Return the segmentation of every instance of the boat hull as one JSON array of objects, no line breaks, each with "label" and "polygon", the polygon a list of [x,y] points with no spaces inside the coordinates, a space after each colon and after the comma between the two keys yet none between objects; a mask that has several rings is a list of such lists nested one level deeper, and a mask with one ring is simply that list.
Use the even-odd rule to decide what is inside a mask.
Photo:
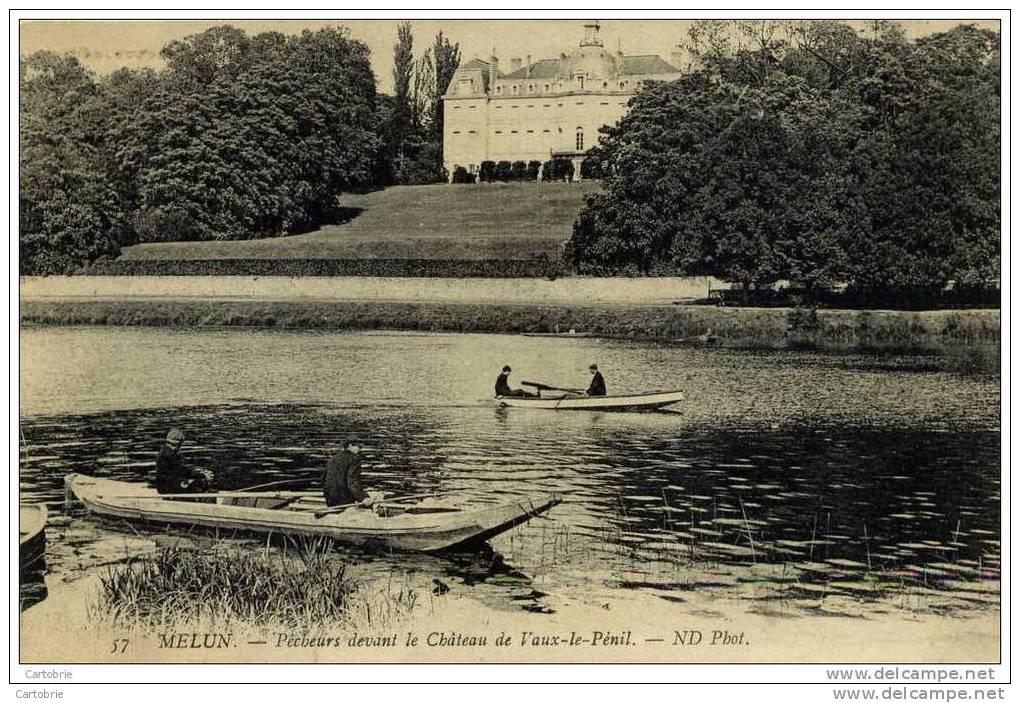
[{"label": "boat hull", "polygon": [[640,394],[611,396],[590,396],[568,395],[557,397],[497,397],[496,402],[503,407],[528,408],[554,410],[624,411],[632,412],[657,410],[679,402],[683,400],[683,393],[671,391]]},{"label": "boat hull", "polygon": [[19,506],[19,565],[21,570],[31,569],[45,557],[45,527],[47,519],[47,510],[44,504],[27,504]]},{"label": "boat hull", "polygon": [[315,512],[323,507],[322,500],[295,501],[276,500],[277,505],[287,501],[287,508],[259,507],[273,504],[273,498],[260,498],[251,505],[240,505],[232,498],[222,499],[213,494],[201,494],[183,499],[162,499],[154,489],[142,485],[72,474],[65,478],[66,486],[85,507],[96,514],[138,521],[326,538],[365,549],[434,552],[477,543],[491,538],[548,510],[560,502],[556,496],[524,497],[502,504],[472,509],[417,513],[412,512],[382,517],[371,510],[355,508],[319,516]]}]

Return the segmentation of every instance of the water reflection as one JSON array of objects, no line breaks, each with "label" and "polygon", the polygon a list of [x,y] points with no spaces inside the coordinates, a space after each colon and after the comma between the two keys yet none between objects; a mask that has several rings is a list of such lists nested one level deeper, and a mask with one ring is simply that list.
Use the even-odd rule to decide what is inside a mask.
[{"label": "water reflection", "polygon": [[[403,577],[422,593],[471,597],[491,608],[548,612],[551,593],[591,599],[613,589],[634,589],[669,602],[686,603],[696,594],[713,593],[764,609],[827,613],[844,601],[879,612],[922,593],[948,611],[998,604],[1000,483],[998,385],[995,379],[964,379],[926,370],[925,360],[888,358],[879,366],[865,358],[786,353],[752,354],[595,340],[534,339],[489,335],[409,335],[61,328],[23,331],[22,391],[21,500],[51,503],[49,572],[62,579],[190,535],[169,529],[154,534],[63,510],[63,476],[71,471],[144,482],[168,427],[183,427],[189,438],[183,451],[189,464],[215,469],[219,488],[229,489],[298,478],[315,487],[327,455],[351,437],[365,446],[365,479],[371,488],[401,494],[440,492],[477,506],[524,493],[559,492],[564,504],[493,541],[493,551],[463,555],[368,555],[340,551],[368,581]],[[494,408],[488,397],[492,372],[509,360],[526,376],[564,384],[596,360],[619,390],[682,387],[688,399],[677,412],[652,414],[557,413]]]},{"label": "water reflection", "polygon": [[[495,415],[460,409],[351,411],[319,405],[228,405],[112,412],[24,421],[21,469],[23,495],[55,504],[63,494],[63,475],[75,471],[132,481],[145,481],[166,427],[182,426],[189,437],[183,455],[191,465],[215,468],[218,488],[230,489],[298,477],[315,487],[327,455],[347,437],[359,437],[365,445],[364,476],[372,488],[402,495],[438,491],[467,504],[486,504],[524,493],[558,492],[565,504],[497,541],[499,551],[435,559],[379,557],[380,573],[396,568],[471,587],[484,600],[542,610],[538,588],[524,574],[546,578],[555,584],[645,589],[675,598],[689,588],[740,590],[752,583],[768,584],[774,598],[805,599],[821,592],[867,598],[908,586],[973,599],[972,583],[998,578],[998,434],[974,429],[955,433],[814,426],[781,429],[696,427],[672,417],[625,418],[586,413],[540,422],[533,413]],[[71,516],[50,551],[52,570],[74,569],[94,548],[109,549],[78,516]],[[65,510],[54,504],[58,523]]]}]

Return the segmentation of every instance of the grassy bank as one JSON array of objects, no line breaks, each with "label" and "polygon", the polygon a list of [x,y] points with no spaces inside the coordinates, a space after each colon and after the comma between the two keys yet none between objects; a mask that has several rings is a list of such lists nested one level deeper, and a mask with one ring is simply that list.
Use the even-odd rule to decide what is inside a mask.
[{"label": "grassy bank", "polygon": [[399,330],[510,333],[565,331],[571,329],[594,335],[671,342],[712,334],[720,346],[753,349],[814,349],[818,350],[938,354],[965,371],[998,367],[999,313],[994,310],[930,311],[921,312],[726,308],[703,306],[615,306],[405,303],[301,301],[105,300],[71,301],[26,300],[21,303],[21,323],[74,325],[79,324],[117,325],[263,327],[335,330],[395,329]]},{"label": "grassy bank", "polygon": [[445,185],[393,187],[369,193],[344,195],[340,200],[344,221],[302,234],[257,240],[147,243],[125,248],[120,260],[166,260],[173,261],[234,259],[273,260],[290,259],[528,260],[540,254],[559,261],[563,244],[570,238],[573,224],[585,196],[599,187],[595,182],[574,183],[496,183],[473,186],[451,186]]}]

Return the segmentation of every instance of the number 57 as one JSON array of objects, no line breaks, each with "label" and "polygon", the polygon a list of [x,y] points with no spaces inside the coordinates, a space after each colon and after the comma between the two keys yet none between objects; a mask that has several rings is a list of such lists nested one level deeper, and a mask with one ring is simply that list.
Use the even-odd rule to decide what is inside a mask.
[{"label": "number 57", "polygon": [[110,653],[113,654],[124,653],[130,640],[127,638],[119,638],[113,640],[113,648]]}]

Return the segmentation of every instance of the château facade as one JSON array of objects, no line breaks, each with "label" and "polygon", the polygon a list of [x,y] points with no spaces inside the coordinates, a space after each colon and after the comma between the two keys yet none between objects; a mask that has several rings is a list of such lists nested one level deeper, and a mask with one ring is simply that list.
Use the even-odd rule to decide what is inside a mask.
[{"label": "ch\u00e2teau facade", "polygon": [[673,64],[656,55],[626,55],[606,50],[599,35],[599,23],[585,24],[583,39],[572,53],[532,62],[531,57],[511,59],[509,72],[503,73],[495,56],[486,61],[475,59],[457,68],[444,97],[444,166],[451,175],[458,166],[476,174],[484,161],[547,161],[554,157],[572,159],[577,175],[583,155],[598,142],[600,127],[616,123],[626,112],[628,102],[648,81],[670,81],[681,76],[679,53],[673,53]]}]

